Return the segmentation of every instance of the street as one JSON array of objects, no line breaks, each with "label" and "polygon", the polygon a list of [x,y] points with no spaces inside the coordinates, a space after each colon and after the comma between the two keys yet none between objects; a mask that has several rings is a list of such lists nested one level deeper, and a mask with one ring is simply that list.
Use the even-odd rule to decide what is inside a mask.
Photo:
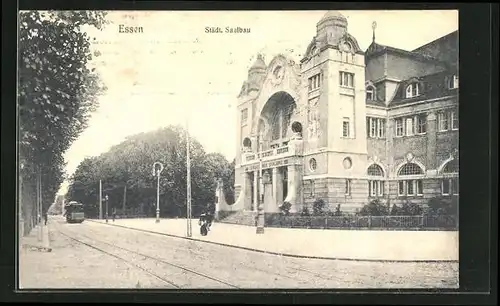
[{"label": "street", "polygon": [[399,263],[304,259],[265,254],[212,244],[132,230],[88,221],[78,224],[67,224],[62,217],[50,217],[49,224],[51,253],[45,253],[26,250],[20,250],[20,288],[154,288],[177,289],[246,289],[257,288],[282,289],[315,288],[319,289],[344,288],[458,288],[458,263]]}]

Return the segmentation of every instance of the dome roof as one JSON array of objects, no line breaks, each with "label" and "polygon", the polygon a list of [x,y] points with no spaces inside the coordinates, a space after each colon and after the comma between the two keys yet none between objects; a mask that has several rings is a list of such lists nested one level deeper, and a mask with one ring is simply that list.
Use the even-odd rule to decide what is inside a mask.
[{"label": "dome roof", "polygon": [[336,11],[328,11],[317,24],[322,23],[329,20],[337,20],[345,22],[347,22],[347,21],[346,17],[341,14],[340,12]]},{"label": "dome roof", "polygon": [[264,61],[263,57],[260,53],[259,55],[258,53],[256,61],[254,63],[251,67],[250,70],[257,69],[266,69],[266,65]]}]

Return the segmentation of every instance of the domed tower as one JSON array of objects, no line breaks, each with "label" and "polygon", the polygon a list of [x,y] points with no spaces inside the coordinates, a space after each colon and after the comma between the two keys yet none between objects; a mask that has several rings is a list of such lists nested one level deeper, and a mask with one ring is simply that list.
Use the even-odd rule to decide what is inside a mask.
[{"label": "domed tower", "polygon": [[258,54],[256,59],[254,63],[251,67],[248,72],[248,80],[250,87],[250,89],[259,89],[262,81],[264,79],[267,67],[264,61],[262,54]]},{"label": "domed tower", "polygon": [[346,17],[339,12],[335,11],[328,11],[317,24],[317,35],[316,40],[320,42],[332,45],[338,45],[342,37],[347,33],[347,29],[348,23]]},{"label": "domed tower", "polygon": [[[353,211],[355,206],[367,200],[363,193],[350,193],[350,187],[354,190],[363,190],[369,184],[359,178],[366,177],[367,159],[365,76],[364,52],[360,48],[355,38],[348,33],[348,23],[347,18],[337,11],[328,11],[316,24],[316,34],[308,46],[301,64],[301,72],[307,85],[304,89],[307,97],[307,119],[304,125],[304,150],[307,154],[304,161],[304,175],[309,177],[322,176],[330,177],[328,181],[328,200],[337,203],[342,203],[342,209]],[[324,182],[319,179],[314,178],[312,183],[319,188],[324,188]]]}]

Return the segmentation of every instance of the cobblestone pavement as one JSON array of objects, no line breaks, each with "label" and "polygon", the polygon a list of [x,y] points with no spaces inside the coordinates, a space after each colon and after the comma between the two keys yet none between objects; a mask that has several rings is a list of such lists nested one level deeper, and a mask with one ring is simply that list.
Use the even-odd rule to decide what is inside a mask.
[{"label": "cobblestone pavement", "polygon": [[[22,251],[20,255],[20,273],[22,286],[34,288],[165,288],[270,288],[318,288],[322,289],[339,288],[458,288],[458,263],[388,263],[291,258],[266,254],[149,233],[104,225],[93,222],[85,222],[81,224],[66,224],[62,218],[52,218],[50,229],[52,253]],[[66,236],[76,238],[82,242],[78,242]]]}]

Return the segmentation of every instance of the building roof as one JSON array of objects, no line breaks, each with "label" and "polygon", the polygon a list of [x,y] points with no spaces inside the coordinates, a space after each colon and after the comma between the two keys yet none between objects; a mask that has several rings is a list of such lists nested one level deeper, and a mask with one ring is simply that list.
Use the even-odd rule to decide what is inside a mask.
[{"label": "building roof", "polygon": [[430,61],[439,61],[439,59],[429,55],[405,50],[397,48],[376,43],[377,42],[372,42],[365,53],[365,56],[368,58],[376,56],[382,54],[387,53],[391,53],[400,55],[410,57],[421,60]]},{"label": "building roof", "polygon": [[[439,98],[454,95],[458,95],[458,89],[449,89],[447,84],[449,79],[452,78],[456,71],[450,70],[444,71],[424,76],[417,78],[413,78],[402,81],[398,84],[394,97],[389,103],[389,107],[397,106],[426,100]],[[406,89],[408,85],[414,83],[419,83],[419,95],[411,98],[406,98]]]},{"label": "building roof", "polygon": [[250,70],[257,69],[266,69],[267,67],[264,61],[262,54],[259,53],[253,65],[251,66]]},{"label": "building roof", "polygon": [[347,22],[347,18],[339,12],[337,11],[331,10],[333,11],[328,11],[320,20],[317,24],[322,23],[328,20],[340,20],[346,22]]},{"label": "building roof", "polygon": [[412,52],[436,58],[444,62],[451,67],[456,67],[458,64],[458,31],[454,31],[446,35],[413,50]]}]

